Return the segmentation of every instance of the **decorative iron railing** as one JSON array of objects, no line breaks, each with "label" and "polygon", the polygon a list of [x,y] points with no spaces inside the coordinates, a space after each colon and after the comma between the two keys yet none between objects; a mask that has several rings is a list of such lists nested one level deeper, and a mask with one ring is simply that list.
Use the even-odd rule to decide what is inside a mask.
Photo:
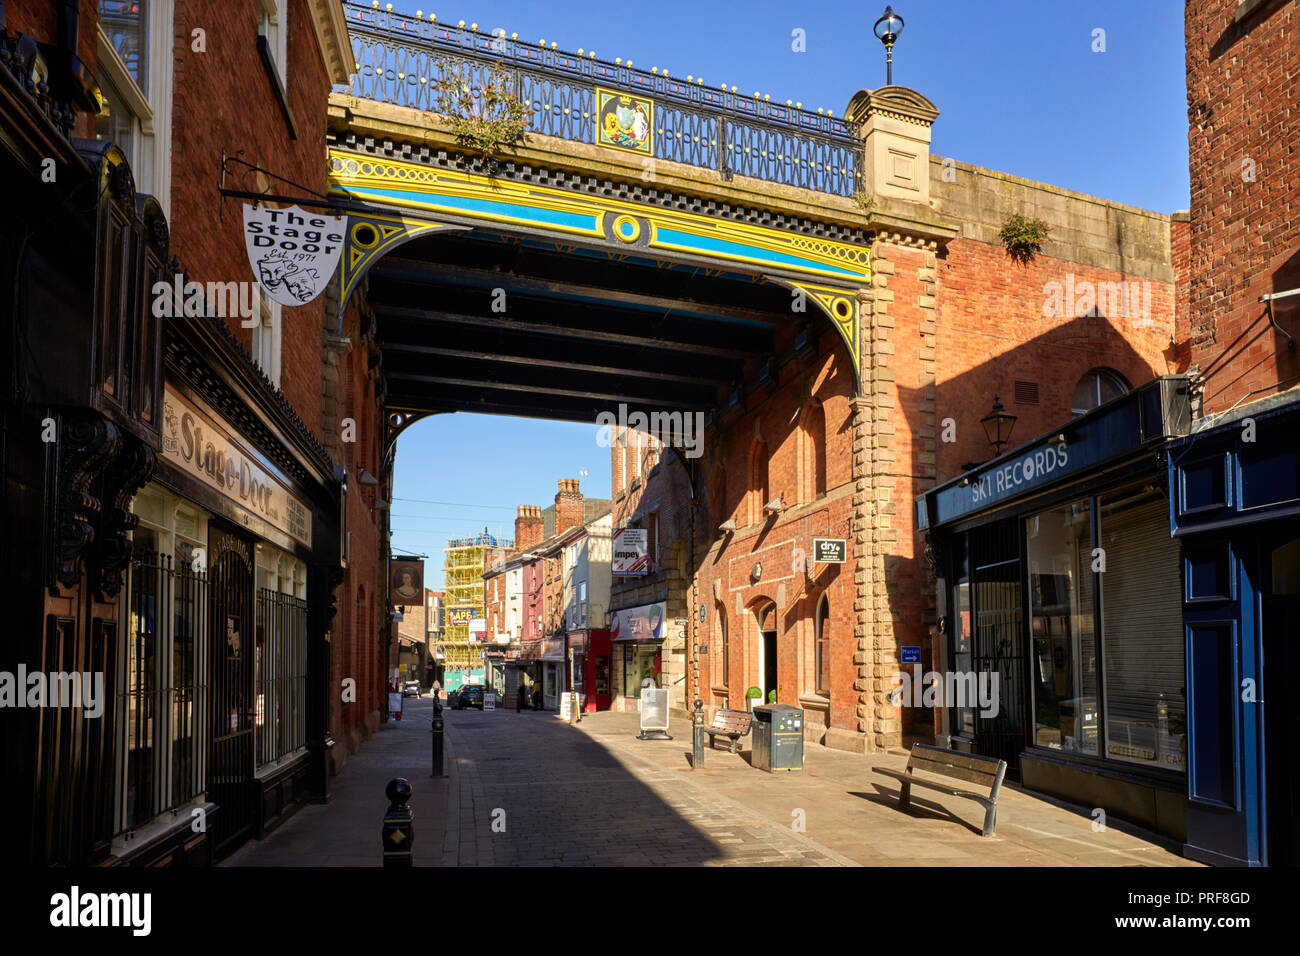
[{"label": "decorative iron railing", "polygon": [[166,812],[182,806],[203,792],[207,782],[207,685],[208,583],[206,574],[174,565],[171,556],[139,551],[130,562],[124,617],[125,641],[117,680],[121,759],[118,766],[118,805],[115,831],[119,833],[147,824]]},{"label": "decorative iron railing", "polygon": [[432,112],[447,113],[439,83],[454,75],[480,92],[495,68],[509,76],[514,95],[523,101],[531,132],[586,143],[597,143],[597,87],[650,99],[654,102],[654,131],[651,158],[716,170],[729,180],[733,174],[850,198],[859,187],[861,145],[846,120],[704,84],[703,80],[670,78],[667,72],[647,71],[504,36],[481,33],[469,27],[441,23],[345,0],[344,8],[358,70],[350,85],[334,89],[354,96]]},{"label": "decorative iron railing", "polygon": [[304,748],[306,741],[305,731],[307,672],[307,603],[300,599],[265,588],[257,593],[257,648],[254,680],[256,697],[255,711],[256,749],[259,767]]}]

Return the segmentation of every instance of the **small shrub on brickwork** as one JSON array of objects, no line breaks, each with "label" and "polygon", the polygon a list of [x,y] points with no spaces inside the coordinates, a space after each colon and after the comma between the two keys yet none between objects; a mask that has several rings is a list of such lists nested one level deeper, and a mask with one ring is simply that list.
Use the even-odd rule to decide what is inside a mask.
[{"label": "small shrub on brickwork", "polygon": [[1026,264],[1033,259],[1035,255],[1041,251],[1042,243],[1050,236],[1047,224],[1041,220],[1027,218],[1016,213],[1007,219],[999,233],[999,240],[1013,260],[1022,264]]},{"label": "small shrub on brickwork", "polygon": [[523,102],[512,92],[510,75],[498,64],[488,71],[481,84],[476,88],[467,74],[451,66],[435,84],[442,110],[448,118],[452,134],[460,146],[479,153],[490,159],[498,157],[502,151],[522,141],[529,123]]}]

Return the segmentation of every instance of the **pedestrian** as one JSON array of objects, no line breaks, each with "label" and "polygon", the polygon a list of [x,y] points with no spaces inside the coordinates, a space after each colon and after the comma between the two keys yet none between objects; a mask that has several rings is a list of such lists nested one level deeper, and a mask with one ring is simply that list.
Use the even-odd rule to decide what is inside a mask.
[{"label": "pedestrian", "polygon": [[533,709],[540,711],[543,709],[542,704],[542,690],[540,681],[535,681],[532,686],[532,695]]},{"label": "pedestrian", "polygon": [[522,705],[526,691],[526,686],[522,674],[519,674],[516,696],[516,713],[521,712]]}]

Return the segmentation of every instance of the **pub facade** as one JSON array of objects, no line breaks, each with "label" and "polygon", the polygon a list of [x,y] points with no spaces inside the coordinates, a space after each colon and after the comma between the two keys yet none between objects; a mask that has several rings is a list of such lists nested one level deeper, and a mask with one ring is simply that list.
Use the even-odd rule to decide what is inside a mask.
[{"label": "pub facade", "polygon": [[[4,859],[23,866],[204,865],[274,827],[295,805],[327,795],[333,591],[344,575],[340,520],[345,476],[319,442],[315,412],[299,414],[320,381],[296,383],[292,403],[281,387],[279,357],[292,355],[293,336],[280,334],[279,310],[261,301],[253,355],[197,278],[244,279],[193,242],[177,242],[177,219],[187,219],[186,235],[224,235],[215,181],[180,158],[194,145],[174,125],[171,38],[189,33],[171,4],[0,5],[0,173],[9,190],[0,244],[0,293],[7,303],[0,389],[0,466],[3,470],[0,557],[9,626],[0,647],[0,757],[6,766]],[[269,3],[258,36],[284,39],[288,16],[311,16],[303,4]],[[301,31],[300,42],[318,43],[321,32]],[[223,137],[230,131],[209,122],[204,132]],[[298,56],[292,39],[279,56]],[[306,337],[320,343],[319,323]]]}]

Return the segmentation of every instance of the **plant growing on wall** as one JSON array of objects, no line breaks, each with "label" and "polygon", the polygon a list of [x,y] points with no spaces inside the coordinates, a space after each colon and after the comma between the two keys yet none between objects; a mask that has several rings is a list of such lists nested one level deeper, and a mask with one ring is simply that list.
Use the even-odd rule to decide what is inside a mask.
[{"label": "plant growing on wall", "polygon": [[459,145],[491,159],[498,157],[502,151],[522,142],[529,122],[523,102],[513,93],[511,77],[499,63],[486,71],[479,86],[472,82],[467,67],[446,66],[441,77],[433,86],[439,95],[440,111],[447,116],[452,133]]},{"label": "plant growing on wall", "polygon": [[1049,230],[1046,223],[1038,219],[1030,219],[1019,214],[1014,214],[1007,219],[999,233],[999,241],[1006,249],[1008,255],[1015,261],[1026,265],[1041,250],[1042,244],[1049,237]]},{"label": "plant growing on wall", "polygon": [[859,187],[854,193],[853,198],[855,202],[864,213],[869,214],[875,209],[875,202],[874,197]]}]

